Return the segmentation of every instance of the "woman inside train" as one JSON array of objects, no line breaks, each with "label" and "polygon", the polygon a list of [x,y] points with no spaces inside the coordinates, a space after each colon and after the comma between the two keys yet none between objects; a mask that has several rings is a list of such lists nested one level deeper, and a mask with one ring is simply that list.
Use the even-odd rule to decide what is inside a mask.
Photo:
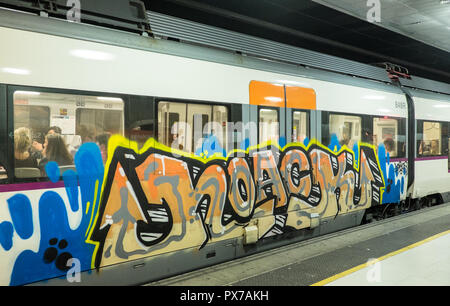
[{"label": "woman inside train", "polygon": [[21,127],[14,131],[14,142],[15,168],[37,168],[38,166],[37,160],[32,156],[30,152],[31,144],[31,133],[29,129],[25,127]]},{"label": "woman inside train", "polygon": [[63,137],[59,134],[48,134],[45,138],[43,153],[44,158],[39,162],[39,167],[44,174],[45,170],[45,166],[49,161],[53,161],[57,162],[59,166],[64,166],[73,165],[73,158],[67,149],[67,147]]}]

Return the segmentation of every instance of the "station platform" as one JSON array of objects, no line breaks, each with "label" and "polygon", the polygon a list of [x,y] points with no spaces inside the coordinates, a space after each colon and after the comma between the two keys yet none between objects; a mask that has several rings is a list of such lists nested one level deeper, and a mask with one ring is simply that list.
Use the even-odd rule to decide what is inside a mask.
[{"label": "station platform", "polygon": [[450,285],[450,202],[440,205],[405,214],[353,228],[348,229],[326,235],[209,267],[173,277],[146,284],[150,286],[319,286],[415,286],[431,286]]}]

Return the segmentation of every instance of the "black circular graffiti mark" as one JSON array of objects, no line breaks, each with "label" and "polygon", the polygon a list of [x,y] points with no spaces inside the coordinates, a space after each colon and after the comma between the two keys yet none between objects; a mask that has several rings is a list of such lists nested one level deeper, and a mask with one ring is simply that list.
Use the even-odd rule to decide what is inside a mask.
[{"label": "black circular graffiti mark", "polygon": [[44,253],[44,262],[48,264],[55,260],[58,254],[57,248],[51,247],[47,249],[46,250]]},{"label": "black circular graffiti mark", "polygon": [[243,179],[239,179],[237,183],[238,188],[240,196],[245,203],[248,199],[248,194],[247,190],[246,185]]},{"label": "black circular graffiti mark", "polygon": [[68,242],[64,239],[63,239],[58,243],[58,239],[57,238],[53,238],[49,240],[49,244],[53,246],[48,248],[44,251],[43,260],[46,264],[49,264],[55,261],[55,265],[59,270],[66,271],[70,268],[67,265],[68,261],[74,257],[68,252],[64,252],[58,255],[58,250],[56,247],[52,247],[57,244],[60,250],[64,249],[68,246]]},{"label": "black circular graffiti mark", "polygon": [[58,256],[55,263],[56,267],[60,270],[65,271],[69,270],[69,266],[67,266],[68,261],[72,258],[72,255],[66,251]]},{"label": "black circular graffiti mark", "polygon": [[[267,197],[273,197],[273,193],[272,186],[273,185],[270,181],[270,183],[266,183],[262,188],[264,191]],[[262,184],[263,184],[267,181],[270,180],[270,177],[267,171],[267,170],[264,169],[262,175],[263,173],[263,180]]]},{"label": "black circular graffiti mark", "polygon": [[291,171],[291,179],[294,186],[298,188],[300,184],[300,167],[298,163],[294,163],[292,166]]},{"label": "black circular graffiti mark", "polygon": [[66,240],[64,239],[63,239],[59,242],[58,246],[61,250],[62,249],[66,248],[68,244]]}]

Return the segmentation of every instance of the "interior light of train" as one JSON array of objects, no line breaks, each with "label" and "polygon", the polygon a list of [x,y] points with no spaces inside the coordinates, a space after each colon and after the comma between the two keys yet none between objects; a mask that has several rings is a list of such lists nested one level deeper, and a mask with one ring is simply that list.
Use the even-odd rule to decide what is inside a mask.
[{"label": "interior light of train", "polygon": [[26,91],[15,91],[15,95],[16,94],[24,95],[37,96],[41,94],[40,92]]},{"label": "interior light of train", "polygon": [[120,102],[123,100],[119,98],[107,97],[97,97],[98,100],[107,101],[115,101]]}]

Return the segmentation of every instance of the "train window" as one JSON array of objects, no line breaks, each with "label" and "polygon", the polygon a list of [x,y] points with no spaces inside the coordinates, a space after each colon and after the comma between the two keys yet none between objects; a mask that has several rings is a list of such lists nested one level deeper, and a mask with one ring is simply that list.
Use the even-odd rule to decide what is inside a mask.
[{"label": "train window", "polygon": [[191,152],[200,156],[209,156],[215,153],[225,154],[227,142],[226,139],[226,132],[228,116],[228,109],[224,106],[216,106],[200,104],[169,102],[162,101],[158,103],[158,141],[167,146],[187,152]]},{"label": "train window", "polygon": [[274,141],[278,144],[279,136],[279,123],[278,112],[276,109],[262,108],[259,111],[259,144],[270,140]]},{"label": "train window", "polygon": [[421,121],[420,119],[417,128],[417,144],[418,156],[435,156],[442,155],[442,123],[438,122]]},{"label": "train window", "polygon": [[296,111],[294,110],[292,114],[292,141],[294,142],[298,142],[303,143],[305,139],[305,138],[309,137],[309,113],[301,111]]},{"label": "train window", "polygon": [[406,138],[401,128],[400,120],[398,119],[382,117],[384,118],[375,117],[377,118],[373,118],[373,132],[374,144],[378,147],[379,144],[384,144],[386,151],[390,157],[403,157],[405,142]]},{"label": "train window", "polygon": [[333,135],[336,136],[340,146],[346,145],[348,148],[352,149],[355,144],[361,141],[361,125],[362,121],[361,117],[357,116],[346,115],[330,114],[329,119],[329,134],[333,139]]},{"label": "train window", "polygon": [[83,142],[95,142],[99,145],[104,162],[106,161],[107,147],[107,142],[110,136],[117,133],[123,134],[123,100],[116,98],[75,95],[44,92],[16,91],[14,95],[14,138],[15,176],[18,180],[36,179],[46,175],[45,166],[50,161],[56,161],[61,168],[68,169],[74,169],[74,156]]}]

